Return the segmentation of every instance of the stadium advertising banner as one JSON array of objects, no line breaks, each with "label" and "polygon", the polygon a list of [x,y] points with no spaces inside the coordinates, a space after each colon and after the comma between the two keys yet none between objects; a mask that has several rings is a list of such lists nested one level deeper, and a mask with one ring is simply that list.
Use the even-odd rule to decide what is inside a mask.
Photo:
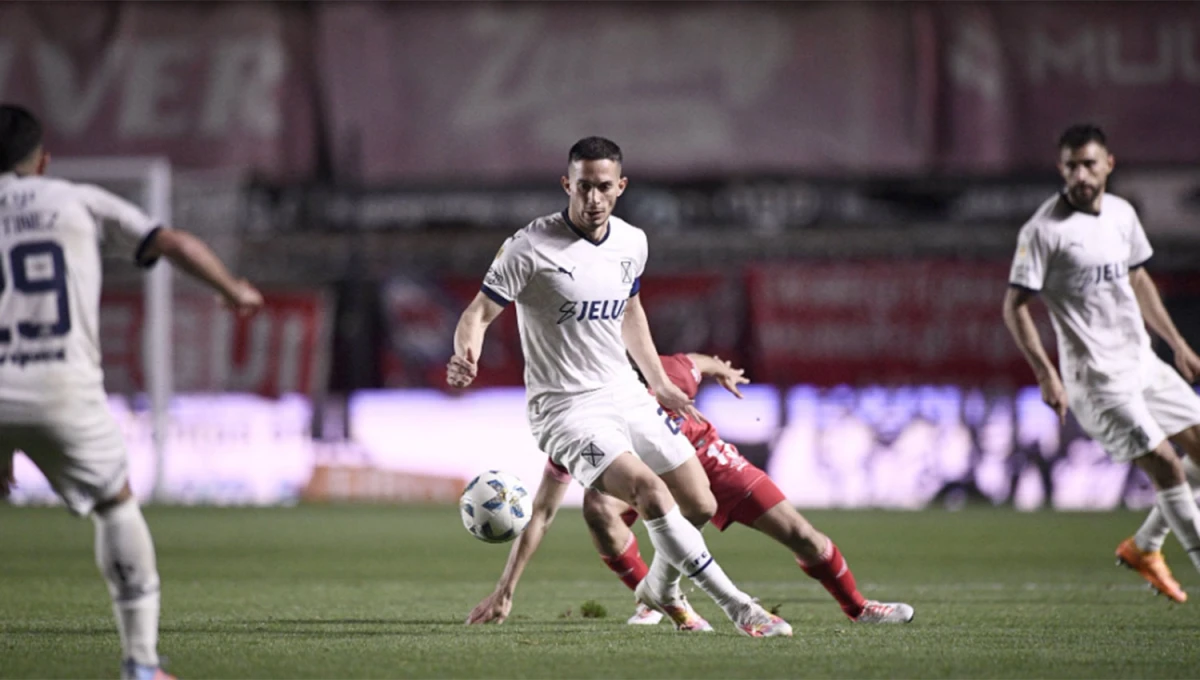
[{"label": "stadium advertising banner", "polygon": [[[728,173],[794,168],[869,170],[912,168],[927,161],[925,137],[932,125],[915,114],[934,115],[933,102],[920,99],[934,92],[935,56],[914,51],[909,9],[896,5],[714,3],[710,5],[640,3],[620,6],[567,4],[429,4],[327,3],[319,5],[319,67],[335,163],[371,183],[391,181],[557,177],[569,145],[589,131],[601,131],[623,145],[628,168],[639,177],[709,174],[715,166]],[[916,81],[916,73],[929,70],[928,88],[924,81]]]},{"label": "stadium advertising banner", "polygon": [[1057,133],[1069,121],[1088,118],[1108,128],[1122,163],[1190,163],[1200,156],[1200,136],[1185,134],[1200,103],[1200,62],[1195,43],[1200,21],[1190,3],[1092,3],[1083,22],[1075,6],[1055,3],[655,3],[584,6],[559,3],[0,3],[0,99],[22,103],[43,115],[51,149],[59,155],[168,155],[178,167],[247,167],[276,178],[312,178],[318,157],[328,158],[336,176],[359,183],[536,179],[561,170],[564,151],[586,131],[600,131],[624,144],[630,173],[641,178],[710,178],[715,168],[734,173],[813,172],[898,174],[930,171],[990,173],[1044,168]]},{"label": "stadium advertising banner", "polygon": [[37,113],[45,124],[47,148],[60,157],[102,155],[165,155],[180,167],[247,167],[278,177],[305,177],[311,172],[316,154],[315,92],[311,80],[311,20],[299,5],[260,3],[120,3],[86,2],[54,4],[30,3],[0,3],[0,101],[20,103]]},{"label": "stadium advertising banner", "polygon": [[1071,122],[1090,120],[1104,127],[1122,164],[1173,163],[1192,165],[1200,154],[1200,136],[1184,133],[1195,128],[1194,112],[1200,104],[1200,56],[1195,39],[1200,30],[1200,16],[1191,3],[1089,3],[1086,18],[1070,3],[931,3],[914,12],[931,12],[938,42],[942,92],[940,120],[941,164],[970,172],[1044,166],[1061,129]]},{"label": "stadium advertising banner", "polygon": [[1077,119],[1092,119],[1108,129],[1124,163],[1190,163],[1200,156],[1200,136],[1185,134],[1200,103],[1200,56],[1194,44],[1200,21],[1191,3],[1092,3],[1083,22],[1075,5],[1054,3],[722,3],[702,7],[673,3],[583,7],[559,4],[420,5],[330,3],[319,6],[320,74],[338,168],[370,181],[531,178],[560,171],[566,148],[587,130],[600,130],[625,146],[628,169],[639,177],[709,177],[714,167],[739,174],[781,170],[892,174],[935,169],[989,173],[1047,167],[1060,128]]},{"label": "stadium advertising banner", "polygon": [[[778,384],[810,383],[827,386],[843,385],[948,383],[1013,388],[1031,382],[1030,371],[1002,321],[1001,304],[1007,288],[1008,269],[1006,264],[941,261],[873,261],[861,262],[767,264],[751,267],[747,275],[754,376]],[[1049,349],[1055,347],[1047,325],[1043,324],[1043,339]]]},{"label": "stadium advertising banner", "polygon": [[[237,319],[219,306],[211,294],[181,290],[174,295],[173,311],[174,390],[178,393],[233,391],[253,393],[271,397],[294,393],[312,395],[324,390],[329,356],[332,306],[323,291],[264,291],[265,304],[261,312],[251,319]],[[144,390],[143,357],[144,304],[141,290],[105,291],[101,301],[101,334],[106,390],[130,395]]]}]

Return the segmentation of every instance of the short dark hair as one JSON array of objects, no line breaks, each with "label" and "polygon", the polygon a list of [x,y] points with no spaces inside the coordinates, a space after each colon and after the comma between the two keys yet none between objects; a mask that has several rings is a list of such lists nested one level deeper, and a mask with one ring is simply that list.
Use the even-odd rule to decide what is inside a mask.
[{"label": "short dark hair", "polygon": [[623,162],[622,151],[616,143],[603,137],[591,136],[577,141],[569,150],[568,163],[585,160],[611,160],[619,164]]},{"label": "short dark hair", "polygon": [[42,144],[42,128],[36,117],[24,107],[8,104],[0,104],[0,172],[8,172],[27,159]]},{"label": "short dark hair", "polygon": [[1080,123],[1068,127],[1059,138],[1058,149],[1076,150],[1090,143],[1095,142],[1107,148],[1107,141],[1106,136],[1101,128],[1091,123]]}]

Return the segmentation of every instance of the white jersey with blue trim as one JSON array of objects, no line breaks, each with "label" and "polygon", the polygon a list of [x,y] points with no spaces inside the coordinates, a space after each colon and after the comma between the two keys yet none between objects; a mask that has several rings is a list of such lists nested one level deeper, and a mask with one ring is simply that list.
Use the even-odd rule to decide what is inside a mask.
[{"label": "white jersey with blue trim", "polygon": [[588,239],[571,223],[565,211],[536,219],[503,244],[485,277],[482,292],[502,306],[515,301],[525,363],[525,382],[529,401],[543,394],[576,394],[627,381],[636,386],[637,379],[627,359],[621,328],[628,300],[638,293],[649,249],[644,231],[618,218],[610,217],[605,237],[597,243]]},{"label": "white jersey with blue trim", "polygon": [[0,173],[0,403],[35,404],[60,402],[75,395],[104,388],[99,339],[99,308],[102,282],[101,253],[124,257],[141,265],[152,264],[141,256],[157,225],[136,206],[98,187],[38,176],[20,176]]},{"label": "white jersey with blue trim", "polygon": [[1064,381],[1098,393],[1126,394],[1137,390],[1145,361],[1153,356],[1141,311],[1129,278],[1130,271],[1145,264],[1154,254],[1135,209],[1124,199],[1105,192],[1097,215],[1074,209],[1060,193],[1046,201],[1021,230],[1009,280],[1010,284],[1039,293],[1046,305],[1057,337],[1060,368]]}]

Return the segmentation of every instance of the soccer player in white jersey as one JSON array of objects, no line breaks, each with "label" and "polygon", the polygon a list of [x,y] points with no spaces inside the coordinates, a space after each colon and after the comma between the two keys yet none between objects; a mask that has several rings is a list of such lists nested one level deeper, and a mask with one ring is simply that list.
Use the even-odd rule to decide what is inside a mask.
[{"label": "soccer player in white jersey", "polygon": [[95,558],[112,597],[123,653],[121,669],[122,678],[170,678],[159,667],[157,648],[160,595],[155,553],[148,527],[128,482],[126,453],[119,429],[109,411],[103,385],[99,332],[102,251],[148,267],[162,256],[211,287],[238,313],[253,313],[263,301],[252,285],[232,277],[211,250],[193,235],[156,224],[139,209],[101,188],[42,177],[49,157],[43,148],[41,127],[35,117],[21,107],[0,104],[0,497],[6,497],[12,487],[12,454],[21,450],[43,473],[71,512],[91,516],[95,526]]},{"label": "soccer player in white jersey", "polygon": [[[756,637],[791,635],[791,627],[734,586],[708,551],[702,535],[689,519],[701,524],[711,516],[717,505],[689,442],[640,383],[625,356],[629,351],[664,407],[698,418],[690,399],[667,378],[653,342],[639,296],[640,280],[647,258],[647,239],[642,231],[611,214],[626,185],[619,146],[609,140],[593,136],[577,142],[569,151],[568,172],[560,183],[569,197],[567,210],[538,218],[507,240],[486,274],[482,289],[461,316],[454,336],[454,354],[447,367],[447,383],[463,389],[476,377],[486,327],[515,300],[524,356],[529,423],[541,450],[585,487],[598,489],[630,504],[641,513],[656,551],[649,573],[638,587],[638,599],[670,616],[680,629],[705,629],[678,589],[679,573],[683,572],[715,600],[741,633]],[[689,512],[686,520],[675,498]],[[512,592],[495,594],[511,601]],[[527,546],[519,536],[517,550]]]},{"label": "soccer player in white jersey", "polygon": [[[1115,163],[1102,130],[1092,125],[1075,125],[1060,137],[1058,167],[1066,185],[1064,191],[1045,202],[1021,230],[1003,309],[1005,322],[1035,373],[1044,401],[1064,419],[1069,406],[1086,433],[1102,445],[1115,461],[1131,461],[1147,474],[1157,490],[1157,505],[1139,532],[1116,549],[1119,560],[1137,571],[1159,591],[1180,603],[1187,599],[1162,559],[1161,548],[1169,529],[1174,531],[1193,562],[1200,570],[1200,536],[1193,490],[1200,482],[1200,398],[1188,384],[1200,375],[1200,359],[1176,329],[1144,267],[1153,252],[1135,210],[1127,201],[1105,191],[1107,178]],[[1041,344],[1026,305],[1039,294],[1048,309],[1058,342],[1060,377]],[[1146,328],[1148,324],[1173,350],[1178,373],[1154,355]],[[1170,444],[1181,447],[1188,456],[1182,463]]]}]

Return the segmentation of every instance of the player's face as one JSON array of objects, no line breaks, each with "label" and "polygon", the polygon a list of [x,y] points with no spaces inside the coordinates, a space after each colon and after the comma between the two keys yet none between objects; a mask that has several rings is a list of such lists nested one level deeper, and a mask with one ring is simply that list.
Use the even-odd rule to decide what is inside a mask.
[{"label": "player's face", "polygon": [[1113,168],[1113,157],[1103,145],[1095,142],[1091,142],[1077,149],[1064,148],[1060,150],[1059,170],[1066,184],[1067,196],[1075,206],[1091,206],[1105,190],[1107,179]]},{"label": "player's face", "polygon": [[623,192],[627,184],[627,178],[621,176],[621,164],[611,160],[582,160],[570,163],[568,167],[568,175],[561,180],[562,186],[569,196],[569,215],[579,228],[590,231],[600,228],[606,224],[615,207],[618,198]]}]

